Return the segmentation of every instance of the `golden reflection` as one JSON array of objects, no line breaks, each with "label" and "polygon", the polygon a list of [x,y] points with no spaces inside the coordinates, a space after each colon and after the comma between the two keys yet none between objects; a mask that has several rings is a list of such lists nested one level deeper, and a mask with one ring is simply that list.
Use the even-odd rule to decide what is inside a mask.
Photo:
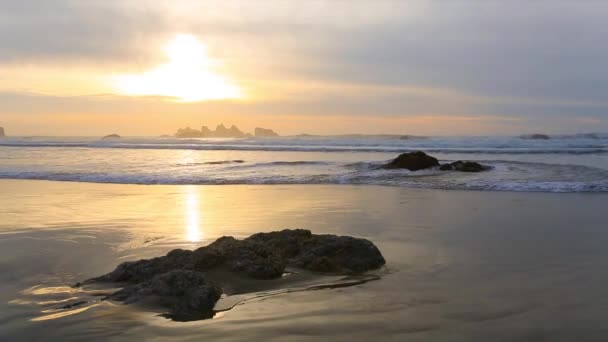
[{"label": "golden reflection", "polygon": [[[84,312],[85,311],[97,306],[101,304],[97,303],[92,305],[75,309],[69,310],[59,310],[56,312],[46,315],[29,319],[32,321],[44,321],[56,319],[65,317]],[[44,311],[41,313],[48,313],[52,311],[50,311]]]},{"label": "golden reflection", "polygon": [[191,242],[200,242],[202,238],[202,233],[200,227],[199,212],[200,208],[199,201],[199,194],[196,187],[192,186],[188,186],[186,190],[185,216],[186,220],[186,239]]}]

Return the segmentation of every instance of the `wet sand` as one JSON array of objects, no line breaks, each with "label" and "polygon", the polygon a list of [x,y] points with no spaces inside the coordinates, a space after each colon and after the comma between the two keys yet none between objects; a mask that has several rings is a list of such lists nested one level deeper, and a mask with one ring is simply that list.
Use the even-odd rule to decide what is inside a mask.
[{"label": "wet sand", "polygon": [[[55,341],[84,340],[311,340],[508,341],[608,341],[608,293],[606,289],[608,258],[608,235],[605,210],[608,194],[560,194],[419,190],[392,187],[307,185],[281,186],[153,186],[0,180],[0,340]],[[108,272],[120,262],[162,255],[175,248],[196,248],[226,234],[241,238],[257,232],[302,227],[315,232],[367,237],[379,247],[387,261],[387,267],[376,272],[382,279],[351,287],[291,292],[253,298],[211,320],[182,323],[170,321],[145,308],[95,301],[96,293],[85,293],[68,287],[76,282]],[[85,299],[89,303],[69,309],[59,309],[62,305]]]}]

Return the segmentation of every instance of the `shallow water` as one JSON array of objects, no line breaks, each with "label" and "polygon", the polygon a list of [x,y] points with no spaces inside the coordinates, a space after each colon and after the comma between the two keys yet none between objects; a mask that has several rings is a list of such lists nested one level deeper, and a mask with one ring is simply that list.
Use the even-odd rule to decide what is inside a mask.
[{"label": "shallow water", "polygon": [[[0,340],[59,341],[84,339],[91,340],[260,340],[321,340],[539,341],[608,341],[607,321],[608,292],[606,288],[608,259],[605,214],[606,194],[563,194],[422,190],[395,187],[312,185],[147,186],[64,182],[0,180]],[[139,307],[96,302],[96,293],[83,293],[65,286],[109,271],[122,261],[161,255],[174,248],[195,248],[226,234],[242,238],[256,232],[284,228],[307,228],[315,232],[363,236],[377,244],[387,260],[387,267],[379,272],[382,279],[354,287],[293,292],[251,300],[211,320],[183,323],[173,322]],[[83,299],[92,301],[85,305],[59,311],[61,305]]]}]

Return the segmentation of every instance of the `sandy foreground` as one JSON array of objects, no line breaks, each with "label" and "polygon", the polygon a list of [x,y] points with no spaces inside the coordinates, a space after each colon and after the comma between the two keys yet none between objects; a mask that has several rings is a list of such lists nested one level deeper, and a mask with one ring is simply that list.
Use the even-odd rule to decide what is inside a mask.
[{"label": "sandy foreground", "polygon": [[[496,341],[608,341],[608,271],[607,194],[561,194],[416,190],[393,187],[305,185],[154,186],[0,180],[0,340],[196,340],[321,340]],[[379,247],[387,261],[386,267],[373,273],[381,279],[353,287],[308,291],[299,291],[254,298],[211,320],[179,323],[161,317],[153,310],[98,301],[72,309],[58,309],[62,304],[88,297],[68,285],[109,271],[122,261],[158,256],[176,248],[196,248],[227,234],[241,238],[257,232],[304,227],[315,232],[367,237]]]}]

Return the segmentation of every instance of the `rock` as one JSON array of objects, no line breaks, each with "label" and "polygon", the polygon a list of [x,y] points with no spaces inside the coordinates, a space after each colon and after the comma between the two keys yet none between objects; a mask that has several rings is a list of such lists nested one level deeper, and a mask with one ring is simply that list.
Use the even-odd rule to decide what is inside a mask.
[{"label": "rock", "polygon": [[202,126],[201,131],[202,138],[203,137],[213,137],[214,132],[210,130],[207,126]]},{"label": "rock", "polygon": [[250,134],[242,132],[239,128],[234,125],[227,129],[223,124],[217,126],[215,131],[211,130],[206,126],[202,126],[200,131],[189,127],[178,129],[174,137],[181,138],[242,138],[250,136]]},{"label": "rock", "polygon": [[454,170],[464,172],[479,172],[484,171],[488,169],[489,168],[480,164],[480,163],[468,161],[456,161],[451,164],[454,169]]},{"label": "rock", "polygon": [[167,316],[179,321],[188,320],[209,318],[213,317],[214,313],[213,308],[222,295],[222,289],[206,278],[204,274],[200,272],[189,270],[172,270],[165,273],[158,274],[148,280],[138,284],[128,286],[109,296],[105,299],[124,302],[126,304],[136,303],[148,298],[153,297],[164,307],[169,310]]},{"label": "rock", "polygon": [[116,134],[109,134],[111,135],[107,135],[102,138],[104,140],[116,139],[120,139],[121,137],[120,135]]},{"label": "rock", "polygon": [[454,168],[451,163],[448,163],[441,165],[440,168],[441,171],[449,171],[454,169]]},{"label": "rock", "polygon": [[214,269],[222,268],[249,278],[260,279],[281,278],[287,265],[317,272],[344,274],[355,274],[378,268],[385,264],[385,260],[376,246],[368,240],[347,236],[325,235],[314,235],[309,230],[297,229],[265,233],[259,233],[242,240],[238,240],[232,237],[222,237],[207,246],[201,247],[193,251],[178,249],[170,251],[166,256],[122,263],[113,271],[105,275],[85,281],[84,284],[100,282],[110,282],[127,283],[126,287],[111,295],[107,299],[121,301],[127,304],[137,302],[145,298],[160,298],[159,304],[170,310],[169,315],[172,319],[183,320],[198,315],[203,319],[212,316],[213,305],[219,298],[222,292],[213,282],[206,277],[204,272]]},{"label": "rock", "polygon": [[185,127],[187,128],[182,128],[177,131],[174,136],[177,138],[202,138],[203,136],[201,132],[195,129],[189,128],[191,127]]},{"label": "rock", "polygon": [[240,138],[246,136],[246,134],[239,129],[239,128],[234,125],[232,125],[228,130],[228,137]]},{"label": "rock", "polygon": [[258,127],[256,127],[254,131],[254,136],[257,137],[278,137],[279,135],[271,129],[267,129]]},{"label": "rock", "polygon": [[596,133],[583,133],[579,134],[576,134],[575,136],[576,138],[593,139],[601,139],[600,135]]},{"label": "rock", "polygon": [[439,163],[437,159],[421,151],[411,152],[401,154],[395,159],[389,163],[383,166],[387,169],[403,168],[411,171],[415,171],[429,168],[439,166]]},{"label": "rock", "polygon": [[0,127],[0,137],[5,137],[5,131],[3,127]]},{"label": "rock", "polygon": [[301,252],[290,261],[296,266],[313,271],[331,273],[353,272],[358,273],[377,268],[386,262],[376,247],[370,241],[346,236],[321,235],[314,237],[303,244],[301,248]]},{"label": "rock", "polygon": [[407,135],[403,135],[399,137],[399,140],[412,140],[427,139],[427,137],[421,136]]},{"label": "rock", "polygon": [[222,138],[241,138],[246,136],[246,134],[239,129],[239,128],[234,125],[232,125],[229,129],[227,128],[222,124],[221,124],[216,127],[216,129],[213,133],[213,137]]},{"label": "rock", "polygon": [[224,266],[234,272],[239,273],[251,278],[262,279],[278,278],[282,275],[286,266],[290,265],[314,271],[321,271],[314,265],[321,259],[329,259],[334,266],[331,272],[342,273],[358,273],[383,266],[385,261],[378,249],[368,240],[346,236],[316,235],[307,230],[297,229],[266,233],[259,233],[243,240],[238,240],[232,237],[222,237],[209,245],[192,251],[177,249],[170,252],[164,257],[122,263],[113,271],[100,277],[92,279],[86,282],[123,282],[136,283],[148,280],[158,274],[177,269],[189,269],[202,271]]},{"label": "rock", "polygon": [[448,171],[453,170],[463,172],[478,172],[490,170],[491,168],[490,166],[486,166],[476,162],[466,161],[457,161],[452,163],[444,164],[439,169],[443,171]]},{"label": "rock", "polygon": [[214,132],[214,136],[218,136],[220,137],[229,135],[228,134],[228,129],[222,124],[221,124],[217,126]]},{"label": "rock", "polygon": [[520,137],[521,139],[540,140],[549,140],[550,138],[551,137],[545,134],[530,134],[528,135],[523,135]]}]

